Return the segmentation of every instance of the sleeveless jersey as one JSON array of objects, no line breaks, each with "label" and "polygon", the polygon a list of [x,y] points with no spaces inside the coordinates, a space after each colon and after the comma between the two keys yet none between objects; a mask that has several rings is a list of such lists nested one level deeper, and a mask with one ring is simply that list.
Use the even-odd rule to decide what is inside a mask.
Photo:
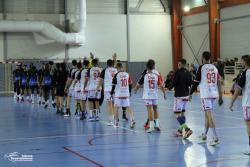
[{"label": "sleeveless jersey", "polygon": [[113,78],[117,72],[117,69],[113,67],[109,67],[107,68],[102,72],[104,72],[104,76],[103,77],[101,76],[104,80],[104,91],[110,92],[112,89],[112,82]]},{"label": "sleeveless jersey", "polygon": [[91,67],[93,68],[89,69],[88,74],[89,75],[87,75],[89,79],[88,86],[88,90],[91,91],[96,90],[97,87],[99,83],[99,77],[101,72],[101,68],[97,67]]},{"label": "sleeveless jersey", "polygon": [[126,98],[130,96],[129,85],[133,84],[132,83],[132,81],[128,73],[126,72],[118,72],[115,76],[113,84],[114,82],[115,86],[115,97],[118,98]]},{"label": "sleeveless jersey", "polygon": [[200,97],[203,98],[216,98],[219,96],[218,91],[218,84],[217,86],[219,79],[220,81],[220,76],[216,67],[212,64],[205,64],[200,67],[198,72],[197,77],[200,83],[199,82],[200,93]]}]

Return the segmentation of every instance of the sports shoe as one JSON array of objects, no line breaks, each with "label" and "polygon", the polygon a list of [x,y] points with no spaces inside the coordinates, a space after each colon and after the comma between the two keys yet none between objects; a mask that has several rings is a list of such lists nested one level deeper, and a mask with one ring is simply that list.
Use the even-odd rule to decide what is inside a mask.
[{"label": "sports shoe", "polygon": [[205,134],[202,134],[202,135],[198,137],[200,139],[199,144],[206,143],[206,140],[207,138]]},{"label": "sports shoe", "polygon": [[249,150],[244,151],[243,154],[248,155],[250,155],[250,145],[248,149]]},{"label": "sports shoe", "polygon": [[211,140],[209,144],[211,146],[215,146],[219,144],[220,144],[220,142],[218,138],[216,137],[217,138],[213,138],[212,142]]},{"label": "sports shoe", "polygon": [[113,121],[109,121],[107,124],[107,126],[114,126],[114,122]]},{"label": "sports shoe", "polygon": [[86,118],[85,114],[84,113],[83,111],[80,118],[80,120],[85,120]]},{"label": "sports shoe", "polygon": [[95,117],[93,116],[91,117],[90,118],[89,116],[88,121],[91,122],[95,121]]},{"label": "sports shoe", "polygon": [[69,113],[67,111],[64,115],[64,117],[70,117]]},{"label": "sports shoe", "polygon": [[176,137],[182,137],[183,135],[182,134],[182,130],[178,129],[176,133],[173,135]]},{"label": "sports shoe", "polygon": [[47,109],[48,108],[48,104],[45,104],[44,107],[44,109]]},{"label": "sports shoe", "polygon": [[57,109],[56,113],[57,115],[61,113],[59,109]]},{"label": "sports shoe", "polygon": [[147,120],[144,125],[144,129],[146,130],[149,129],[149,120]]},{"label": "sports shoe", "polygon": [[158,132],[160,132],[160,130],[161,132],[160,127],[154,127],[154,129]]},{"label": "sports shoe", "polygon": [[31,103],[34,104],[35,103],[33,99]]},{"label": "sports shoe", "polygon": [[130,127],[132,130],[135,126],[136,122],[134,121],[132,121]]},{"label": "sports shoe", "polygon": [[185,134],[183,135],[183,139],[187,139],[191,134],[192,136],[192,132],[193,133],[191,129],[188,128],[184,130],[186,131],[182,134]]},{"label": "sports shoe", "polygon": [[56,108],[56,103],[52,103],[53,108]]},{"label": "sports shoe", "polygon": [[122,114],[124,115],[122,117],[123,121],[128,121],[128,117],[127,119],[126,114]]},{"label": "sports shoe", "polygon": [[153,132],[155,129],[153,128],[149,128],[149,130],[148,128],[146,132],[149,133]]},{"label": "sports shoe", "polygon": [[99,116],[95,116],[95,121],[100,121],[100,117]]}]

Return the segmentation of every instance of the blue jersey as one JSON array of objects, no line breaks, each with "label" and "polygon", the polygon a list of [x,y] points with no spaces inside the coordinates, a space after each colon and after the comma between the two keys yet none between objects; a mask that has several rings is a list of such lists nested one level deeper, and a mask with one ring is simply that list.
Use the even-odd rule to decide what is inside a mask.
[{"label": "blue jersey", "polygon": [[29,81],[29,86],[37,86],[38,84],[37,75],[33,74],[35,75],[30,76]]},{"label": "blue jersey", "polygon": [[45,73],[44,76],[43,81],[43,85],[46,86],[51,86],[52,84],[52,75],[49,73]]},{"label": "blue jersey", "polygon": [[17,69],[13,71],[13,76],[14,78],[13,77],[14,82],[19,82],[21,79],[21,71],[18,69]]},{"label": "blue jersey", "polygon": [[24,86],[27,84],[28,76],[27,72],[23,72],[23,74],[21,76],[21,85]]}]

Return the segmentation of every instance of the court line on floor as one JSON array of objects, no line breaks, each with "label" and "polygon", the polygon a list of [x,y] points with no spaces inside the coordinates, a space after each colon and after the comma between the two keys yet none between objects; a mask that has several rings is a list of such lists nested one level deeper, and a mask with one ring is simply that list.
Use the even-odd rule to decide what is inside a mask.
[{"label": "court line on floor", "polygon": [[91,159],[90,159],[87,157],[77,152],[66,147],[63,147],[63,149],[81,158],[97,166],[98,167],[105,167],[103,165]]},{"label": "court line on floor", "polygon": [[32,140],[47,139],[61,138],[72,137],[79,137],[90,136],[101,135],[99,136],[111,135],[120,134],[124,134],[122,133],[105,133],[107,134],[103,133],[105,134],[79,134],[65,135],[49,136],[41,136],[35,137],[25,138],[5,139],[0,139],[0,142],[14,141],[21,140]]}]

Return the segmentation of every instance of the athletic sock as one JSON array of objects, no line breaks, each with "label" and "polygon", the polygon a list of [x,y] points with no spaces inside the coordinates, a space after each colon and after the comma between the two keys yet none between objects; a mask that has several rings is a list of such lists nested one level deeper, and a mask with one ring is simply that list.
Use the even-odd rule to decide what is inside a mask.
[{"label": "athletic sock", "polygon": [[150,129],[154,128],[154,121],[149,121],[149,125]]},{"label": "athletic sock", "polygon": [[212,131],[215,138],[218,138],[217,135],[215,127],[211,129],[213,130]]},{"label": "athletic sock", "polygon": [[155,119],[155,127],[159,127],[159,119],[157,119],[159,118]]},{"label": "athletic sock", "polygon": [[114,119],[114,115],[110,115],[109,117],[109,121],[112,121],[113,123]]},{"label": "athletic sock", "polygon": [[209,128],[205,127],[204,131],[204,135],[207,135]]},{"label": "athletic sock", "polygon": [[89,116],[92,117],[93,117],[93,110],[89,110]]}]

